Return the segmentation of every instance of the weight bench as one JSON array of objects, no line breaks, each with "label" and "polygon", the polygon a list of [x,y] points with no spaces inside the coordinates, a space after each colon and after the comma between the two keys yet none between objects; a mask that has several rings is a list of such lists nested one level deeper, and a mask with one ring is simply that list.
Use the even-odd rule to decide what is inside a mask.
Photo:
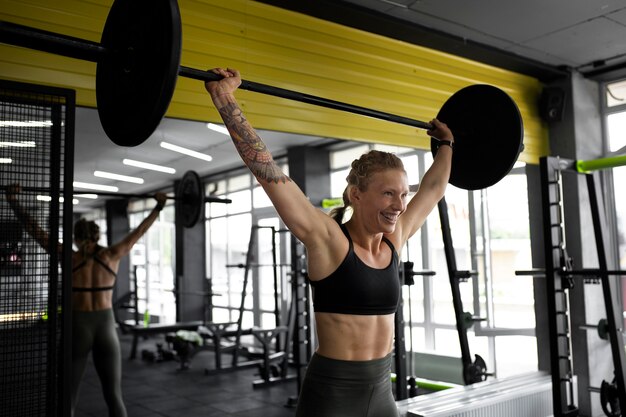
[{"label": "weight bench", "polygon": [[160,334],[166,334],[171,332],[175,332],[179,330],[195,330],[204,324],[203,321],[188,321],[190,322],[168,323],[155,323],[144,326],[143,324],[126,327],[126,331],[132,333],[133,337],[132,345],[129,359],[135,359],[137,347],[139,337]]},{"label": "weight bench", "polygon": [[286,351],[279,351],[271,353],[271,346],[276,338],[281,334],[286,334],[289,329],[285,326],[280,326],[273,329],[267,329],[253,328],[252,333],[257,340],[262,344],[262,362],[259,366],[261,379],[253,381],[253,388],[257,388],[267,386],[293,378],[287,375],[288,356]]},{"label": "weight bench", "polygon": [[[185,358],[181,358],[181,366],[183,370],[194,355],[200,351],[213,350],[215,357],[215,365],[213,369],[205,368],[205,374],[208,375],[236,370],[256,366],[260,368],[262,380],[255,382],[255,387],[273,383],[279,378],[272,378],[272,370],[281,369],[280,365],[276,366],[277,362],[286,362],[286,352],[271,352],[270,346],[278,335],[287,332],[287,327],[282,326],[272,329],[262,329],[255,327],[247,329],[236,330],[237,322],[217,323],[207,322],[196,331],[208,343],[190,350]],[[262,344],[262,351],[259,356],[253,354],[241,346],[240,342],[231,340],[244,335],[252,335]],[[224,366],[222,357],[226,353],[233,354],[231,365]],[[257,356],[257,359],[242,361],[238,360],[240,355],[251,356]]]}]

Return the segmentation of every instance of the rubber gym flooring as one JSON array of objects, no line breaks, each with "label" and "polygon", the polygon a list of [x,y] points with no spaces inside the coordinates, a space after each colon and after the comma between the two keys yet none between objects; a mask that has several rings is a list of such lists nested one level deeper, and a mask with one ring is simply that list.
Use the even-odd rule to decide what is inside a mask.
[{"label": "rubber gym flooring", "polygon": [[[252,382],[258,378],[256,368],[241,369],[234,372],[208,376],[204,374],[204,369],[214,364],[213,354],[207,351],[199,353],[192,359],[190,369],[181,371],[177,361],[168,361],[157,363],[144,362],[141,358],[141,349],[155,350],[155,343],[163,339],[156,337],[140,341],[137,352],[137,359],[128,360],[132,340],[130,335],[120,335],[123,359],[123,375],[122,388],[129,417],[215,417],[219,416],[276,417],[293,417],[296,409],[284,407],[290,397],[295,397],[297,388],[294,380],[269,387],[253,389]],[[108,415],[97,375],[91,360],[87,366],[82,382],[75,417],[100,417]]]}]

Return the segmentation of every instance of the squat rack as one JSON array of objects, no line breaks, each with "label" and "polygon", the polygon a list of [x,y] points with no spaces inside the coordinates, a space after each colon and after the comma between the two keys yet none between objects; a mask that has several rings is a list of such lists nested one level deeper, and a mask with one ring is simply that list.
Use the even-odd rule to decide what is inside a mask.
[{"label": "squat rack", "polygon": [[[620,410],[626,410],[626,359],[622,326],[623,321],[620,304],[616,298],[619,293],[616,280],[610,277],[625,276],[626,271],[611,269],[611,259],[607,256],[608,238],[604,232],[608,225],[599,174],[593,170],[609,168],[626,164],[626,155],[589,161],[577,161],[554,157],[541,157],[540,164],[545,265],[544,270],[516,271],[516,275],[529,275],[545,278],[546,283],[552,384],[554,417],[574,417],[580,414],[575,402],[573,364],[569,315],[569,292],[574,286],[574,278],[583,278],[586,283],[601,283],[606,316],[598,326],[584,326],[598,328],[600,337],[606,336],[610,343],[614,373],[613,382],[603,381],[600,388],[590,388],[590,390],[599,392],[603,411],[607,416],[617,417],[622,415]],[[562,171],[577,173],[585,176],[591,212],[598,263],[598,268],[574,270],[572,260],[567,253],[565,238],[564,211],[562,201]]]}]

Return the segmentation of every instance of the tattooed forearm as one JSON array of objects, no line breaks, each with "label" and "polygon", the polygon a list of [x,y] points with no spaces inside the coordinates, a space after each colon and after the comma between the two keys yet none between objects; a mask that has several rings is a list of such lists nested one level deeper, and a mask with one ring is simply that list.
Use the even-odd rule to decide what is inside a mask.
[{"label": "tattooed forearm", "polygon": [[218,109],[230,133],[236,148],[244,162],[255,176],[260,180],[277,183],[291,181],[282,171],[274,161],[271,154],[259,136],[248,122],[237,104],[231,102]]}]

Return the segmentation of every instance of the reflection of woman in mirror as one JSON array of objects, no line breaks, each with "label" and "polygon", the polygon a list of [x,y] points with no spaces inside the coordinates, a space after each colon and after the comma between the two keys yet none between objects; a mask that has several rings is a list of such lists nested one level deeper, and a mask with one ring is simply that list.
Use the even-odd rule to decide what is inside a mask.
[{"label": "reflection of woman in mirror", "polygon": [[[112,297],[120,261],[124,257],[128,255],[135,244],[154,222],[165,204],[167,197],[162,193],[156,193],[157,205],[138,227],[130,232],[119,242],[108,247],[99,246],[100,233],[98,225],[94,222],[81,219],[74,224],[74,243],[79,250],[72,252],[72,388],[71,395],[73,415],[77,403],[79,388],[89,353],[92,352],[94,365],[101,381],[104,397],[109,409],[109,416],[127,417],[121,389],[121,354],[112,305]],[[16,184],[7,187],[6,198],[15,214],[27,231],[47,252],[50,247],[49,236],[19,203],[20,186]],[[60,254],[64,246],[59,242],[55,248]]]}]

